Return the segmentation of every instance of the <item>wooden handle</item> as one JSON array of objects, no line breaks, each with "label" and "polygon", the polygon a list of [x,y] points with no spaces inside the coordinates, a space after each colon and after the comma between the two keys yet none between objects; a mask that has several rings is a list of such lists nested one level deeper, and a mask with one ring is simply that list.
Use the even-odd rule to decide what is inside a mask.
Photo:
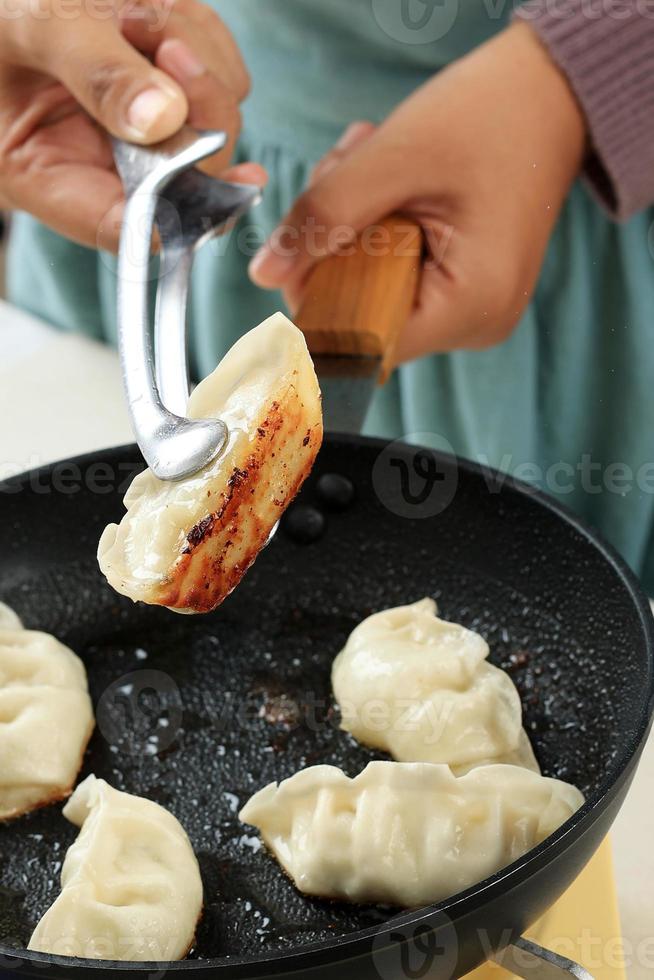
[{"label": "wooden handle", "polygon": [[368,229],[342,254],[337,254],[320,261],[310,274],[296,322],[305,334],[310,352],[315,355],[364,355],[381,358],[382,365],[380,383],[384,383],[395,365],[394,360],[398,337],[407,321],[415,300],[419,282],[423,247],[422,229],[411,219],[395,214]]}]

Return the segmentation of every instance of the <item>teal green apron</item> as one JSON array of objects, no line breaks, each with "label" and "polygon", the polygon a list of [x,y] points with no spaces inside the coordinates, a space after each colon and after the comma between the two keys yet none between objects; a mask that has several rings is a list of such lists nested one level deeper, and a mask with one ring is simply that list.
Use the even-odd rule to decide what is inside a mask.
[{"label": "teal green apron", "polygon": [[[581,184],[571,192],[551,243],[535,298],[512,337],[494,350],[429,357],[401,368],[376,398],[365,431],[389,437],[405,436],[438,445],[533,481],[596,524],[627,559],[654,595],[654,257],[654,237],[649,235],[653,214],[644,212],[622,227],[610,223]],[[263,205],[229,238],[207,244],[196,260],[190,316],[193,368],[198,377],[209,372],[236,338],[282,305],[280,296],[255,289],[248,281],[246,267],[258,241],[268,234],[305,184],[310,167],[329,148],[352,119],[378,120],[430,75],[504,26],[510,5],[478,0],[224,0],[216,6],[236,35],[253,75],[254,91],[247,104],[238,158],[262,161],[272,176]],[[113,341],[115,337],[115,263],[113,258],[68,243],[27,216],[18,215],[13,230],[8,275],[12,301],[65,329]]]}]

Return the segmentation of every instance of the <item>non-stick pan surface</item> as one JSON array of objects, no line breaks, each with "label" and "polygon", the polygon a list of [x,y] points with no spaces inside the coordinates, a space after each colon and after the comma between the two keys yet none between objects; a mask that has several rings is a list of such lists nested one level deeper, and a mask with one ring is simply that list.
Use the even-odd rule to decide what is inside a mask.
[{"label": "non-stick pan surface", "polygon": [[[366,957],[382,945],[393,910],[343,905],[301,897],[236,812],[258,788],[316,763],[333,763],[353,776],[380,754],[365,750],[339,729],[330,691],[330,664],[354,625],[375,610],[433,595],[443,616],[481,632],[490,644],[492,661],[511,673],[522,696],[526,725],[545,773],[573,782],[589,797],[586,807],[548,843],[462,898],[442,906],[466,947],[466,930],[479,923],[521,929],[557,897],[596,847],[624,794],[649,725],[652,703],[652,629],[649,608],[622,562],[554,504],[516,484],[460,462],[370,440],[329,437],[294,512],[232,596],[213,615],[189,618],[125,601],[110,589],[98,571],[94,552],[103,526],[122,515],[121,496],[140,456],[127,447],[44,470],[13,482],[0,497],[0,597],[19,612],[28,626],[52,632],[84,658],[99,722],[83,766],[120,789],[147,796],[172,810],[188,831],[200,861],[207,904],[190,961],[170,967],[176,970],[210,969],[210,975],[252,977],[325,968],[349,955]],[[23,952],[33,927],[56,896],[62,857],[77,833],[55,805],[0,827],[0,950],[23,976],[71,975],[71,960],[58,975],[55,960]],[[334,473],[347,476],[355,490],[354,502],[340,510],[318,492],[319,477]],[[297,511],[298,505],[316,508],[326,519],[322,537],[308,541],[318,516]],[[467,968],[480,956],[471,949],[460,961]],[[110,966],[85,962],[77,965],[90,972]]]}]

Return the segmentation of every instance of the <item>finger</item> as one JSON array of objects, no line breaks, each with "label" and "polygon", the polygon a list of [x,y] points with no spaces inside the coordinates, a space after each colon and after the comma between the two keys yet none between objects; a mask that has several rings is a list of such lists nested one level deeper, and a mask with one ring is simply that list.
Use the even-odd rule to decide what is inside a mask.
[{"label": "finger", "polygon": [[179,83],[186,96],[189,107],[188,123],[197,129],[216,129],[225,131],[228,138],[224,149],[201,163],[201,168],[206,172],[217,176],[228,166],[232,157],[234,146],[240,132],[241,118],[237,100],[232,91],[217,80],[187,43],[179,39],[169,39],[162,43],[156,54],[156,64]]},{"label": "finger", "polygon": [[215,56],[210,66],[216,75],[233,90],[239,102],[246,98],[250,90],[251,83],[250,76],[238,45],[231,32],[217,13],[206,3],[201,0],[175,0],[174,9],[197,24],[209,50],[213,51]]},{"label": "finger", "polygon": [[256,163],[248,162],[231,167],[220,175],[223,180],[234,183],[251,184],[263,188],[267,185],[269,178],[268,174],[264,167]]},{"label": "finger", "polygon": [[428,258],[423,271],[417,303],[399,339],[396,352],[397,364],[429,354],[448,352],[461,349],[476,350],[485,349],[505,341],[517,323],[526,302],[518,309],[506,301],[505,290],[498,282],[497,268],[490,269],[481,256],[477,256],[469,241],[460,243],[455,240],[451,250],[453,254],[440,259]]},{"label": "finger", "polygon": [[380,128],[348,153],[338,164],[304,193],[251,263],[249,272],[254,282],[266,288],[292,288],[303,281],[315,262],[350,242],[367,226],[390,214],[405,201],[407,190],[404,184],[404,152],[401,144],[394,144]]},{"label": "finger", "polygon": [[310,177],[309,186],[313,185],[328,174],[336,165],[342,161],[352,149],[370,136],[375,131],[376,127],[373,123],[361,121],[351,123],[330,152],[325,155],[313,169]]},{"label": "finger", "polygon": [[164,41],[176,38],[184,40],[219,81],[230,89],[239,103],[246,97],[250,88],[250,78],[239,50],[230,32],[210,7],[195,0],[178,0],[178,2],[160,7],[152,4],[125,8],[120,14],[120,24],[124,35],[132,45],[153,59],[159,47]]},{"label": "finger", "polygon": [[114,20],[101,20],[84,13],[72,23],[52,18],[44,22],[36,21],[35,35],[25,50],[24,63],[52,75],[63,83],[92,117],[117,137],[141,143],[157,142],[176,132],[186,120],[188,106],[184,92],[177,83],[135,50],[121,34]]},{"label": "finger", "polygon": [[80,244],[94,249],[101,248],[113,252],[117,252],[124,200],[122,185],[117,175],[107,170],[86,166],[65,165],[48,171],[47,181],[36,183],[30,174],[11,182],[11,201],[13,207],[28,211],[44,224],[66,237]]},{"label": "finger", "polygon": [[0,156],[4,178],[11,180],[22,169],[34,173],[36,159],[39,169],[70,160],[113,171],[113,158],[109,141],[105,133],[94,124],[63,85],[39,78],[21,92],[25,105],[7,104],[6,124],[0,138]]},{"label": "finger", "polygon": [[[9,207],[29,211],[51,228],[80,243],[95,248],[99,229],[104,217],[123,197],[121,182],[115,172],[111,152],[106,135],[93,123],[63,86],[50,84],[32,93],[25,111],[19,114],[0,137],[0,158],[2,165],[3,190]],[[117,233],[112,240],[117,241]]]},{"label": "finger", "polygon": [[470,312],[467,307],[466,297],[457,290],[454,284],[439,272],[428,271],[423,274],[418,301],[406,325],[399,337],[396,352],[396,363],[402,363],[413,360],[427,353],[448,351],[464,345],[463,336],[466,331]]}]

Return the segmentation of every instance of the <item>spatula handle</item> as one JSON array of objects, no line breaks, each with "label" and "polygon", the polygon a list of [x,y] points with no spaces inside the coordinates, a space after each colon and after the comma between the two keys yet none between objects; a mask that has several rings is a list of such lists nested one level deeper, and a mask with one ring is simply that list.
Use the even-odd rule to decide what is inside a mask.
[{"label": "spatula handle", "polygon": [[381,383],[386,381],[393,367],[397,341],[414,304],[419,283],[423,245],[422,230],[416,222],[396,213],[366,230],[343,253],[331,256],[319,262],[309,276],[301,306],[295,318],[297,325],[304,331],[310,352],[316,355],[363,355],[382,358]]}]

